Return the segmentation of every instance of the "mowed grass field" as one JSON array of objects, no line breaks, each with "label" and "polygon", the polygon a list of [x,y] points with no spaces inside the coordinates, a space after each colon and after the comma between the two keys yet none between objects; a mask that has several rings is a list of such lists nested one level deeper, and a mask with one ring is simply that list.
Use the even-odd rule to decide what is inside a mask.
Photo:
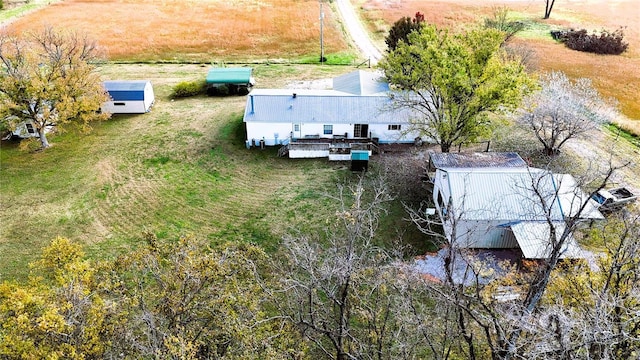
[{"label": "mowed grass field", "polygon": [[[443,27],[454,28],[467,27],[473,24],[481,24],[484,18],[492,15],[495,8],[505,6],[510,9],[512,19],[524,21],[528,27],[514,40],[534,50],[533,63],[540,72],[556,70],[563,71],[573,78],[586,77],[591,79],[598,90],[604,95],[618,100],[621,110],[629,119],[619,119],[622,125],[640,135],[640,5],[637,0],[614,0],[556,1],[550,20],[543,20],[544,1],[534,0],[440,0],[436,1],[414,0],[351,0],[359,5],[372,33],[376,35],[379,46],[384,47],[384,40],[389,28],[395,21],[404,16],[413,17],[418,10],[423,13],[427,22]],[[550,29],[571,28],[585,28],[589,31],[605,29],[612,31],[624,27],[625,40],[629,43],[628,51],[619,56],[590,54],[571,50],[553,40],[549,33]]]},{"label": "mowed grass field", "polygon": [[[155,233],[160,239],[172,241],[187,233],[214,243],[225,241],[253,242],[272,250],[278,246],[281,236],[287,231],[304,231],[326,223],[331,217],[334,203],[322,195],[337,189],[335,184],[354,177],[345,164],[329,163],[326,159],[308,160],[293,160],[277,157],[275,150],[245,149],[242,118],[246,97],[200,97],[171,101],[169,97],[171,87],[180,81],[204,78],[208,67],[195,65],[145,64],[141,65],[105,65],[99,69],[104,78],[137,79],[144,78],[152,81],[156,95],[156,103],[148,114],[114,116],[111,120],[93,124],[93,130],[88,136],[71,132],[51,137],[52,147],[44,152],[32,153],[19,152],[17,143],[3,141],[0,150],[0,280],[25,278],[28,264],[38,256],[43,246],[57,236],[64,236],[85,245],[90,256],[97,259],[109,258],[136,247],[141,242],[143,232]],[[260,65],[253,68],[259,87],[278,87],[300,79],[325,78],[352,71],[351,67]],[[399,213],[392,228],[410,227]]]},{"label": "mowed grass field", "polygon": [[[331,216],[331,202],[321,195],[352,175],[343,164],[333,164],[323,159],[296,161],[277,157],[274,150],[249,150],[245,149],[242,119],[246,97],[213,98],[204,96],[172,101],[168,98],[173,84],[205,78],[208,66],[181,62],[260,62],[253,66],[258,87],[281,87],[291,82],[332,77],[355,69],[351,66],[291,65],[286,63],[318,61],[318,1],[283,1],[190,1],[112,0],[93,1],[61,0],[10,22],[7,31],[37,30],[45,24],[88,33],[102,45],[108,59],[123,63],[108,63],[98,68],[104,79],[150,79],[154,85],[157,103],[149,114],[117,116],[106,122],[94,124],[94,131],[87,135],[70,132],[51,137],[54,147],[39,153],[21,153],[16,143],[1,142],[0,154],[0,280],[26,278],[28,266],[52,238],[60,235],[84,244],[91,258],[108,258],[137,247],[146,231],[168,241],[190,233],[214,243],[224,241],[249,241],[274,250],[283,234],[291,229],[306,230],[325,223]],[[383,44],[382,29],[400,17],[423,11],[429,21],[451,26],[468,21],[477,21],[492,8],[454,0],[434,2],[407,1],[361,2],[361,8]],[[591,64],[591,54],[574,53],[544,36],[550,26],[543,23],[540,30],[534,26],[521,40],[538,50],[544,45],[553,50],[554,56],[538,56],[540,70],[548,62],[572,64],[555,55],[565,53]],[[354,56],[329,5],[325,7],[325,49],[330,59]],[[408,243],[425,244],[424,238],[406,220],[398,203],[381,230],[389,232],[388,239],[403,234]],[[623,56],[595,58],[621,62],[609,81],[637,90],[636,51]],[[626,100],[613,84],[609,90],[621,101],[626,114],[634,114],[632,90]],[[599,87],[602,81],[582,71],[579,76],[593,77]],[[620,84],[622,74],[626,70],[630,80]],[[552,17],[562,19],[559,6]],[[521,9],[518,16],[533,16]],[[539,4],[530,13],[538,14]]]}]

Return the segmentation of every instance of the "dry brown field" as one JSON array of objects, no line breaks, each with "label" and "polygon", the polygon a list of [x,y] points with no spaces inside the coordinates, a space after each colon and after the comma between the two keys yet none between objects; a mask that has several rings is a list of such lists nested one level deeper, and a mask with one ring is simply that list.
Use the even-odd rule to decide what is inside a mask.
[{"label": "dry brown field", "polygon": [[[207,62],[214,61],[244,61],[278,59],[282,58],[293,59],[319,53],[319,2],[315,0],[271,0],[265,1],[242,0],[63,0],[14,20],[8,27],[19,32],[48,25],[78,31],[98,40],[109,60],[167,60]],[[325,53],[346,52],[348,48],[331,8],[325,5],[324,37]]]},{"label": "dry brown field", "polygon": [[[617,99],[623,114],[633,120],[625,122],[627,127],[635,129],[635,133],[640,133],[640,5],[638,0],[557,0],[550,19],[542,20],[544,9],[544,1],[540,0],[398,0],[351,0],[359,3],[374,32],[384,34],[390,25],[402,16],[412,16],[418,11],[422,12],[428,22],[443,27],[453,28],[479,22],[491,15],[496,7],[507,6],[515,18],[532,21],[535,30],[524,32],[519,40],[535,51],[535,62],[540,72],[555,70],[563,71],[572,77],[586,77],[592,79],[593,83],[603,95]],[[627,52],[619,56],[590,54],[571,50],[551,39],[548,29],[563,27],[585,28],[589,31],[605,29],[614,30],[624,26],[625,40],[630,44]]]},{"label": "dry brown field", "polygon": [[[319,51],[319,0],[83,0],[62,0],[13,21],[8,27],[18,31],[37,28],[45,24],[84,32],[99,40],[109,60],[144,61],[166,60],[170,61],[229,62],[294,60],[306,57],[311,58]],[[624,125],[640,134],[640,7],[637,0],[558,0],[550,20],[542,20],[544,0],[350,0],[361,10],[377,38],[377,44],[384,48],[383,40],[390,25],[401,16],[411,16],[417,11],[424,13],[428,22],[444,27],[458,27],[480,22],[500,6],[511,8],[513,17],[529,22],[532,27],[515,40],[524,44],[534,50],[535,63],[539,71],[562,70],[572,77],[589,77],[603,95],[617,99],[623,114],[632,121],[619,120]],[[572,27],[598,30],[603,28],[614,30],[621,26],[625,27],[625,37],[630,45],[628,51],[620,56],[605,56],[573,51],[552,40],[549,34],[551,28]],[[325,53],[342,53],[350,51],[332,7],[326,4],[324,37]]]}]

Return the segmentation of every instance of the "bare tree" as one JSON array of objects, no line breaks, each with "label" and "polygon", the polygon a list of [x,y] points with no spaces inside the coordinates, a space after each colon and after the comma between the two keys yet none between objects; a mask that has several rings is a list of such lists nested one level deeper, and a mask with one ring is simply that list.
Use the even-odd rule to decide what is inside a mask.
[{"label": "bare tree", "polygon": [[594,270],[587,264],[582,263],[575,268],[565,270],[553,277],[546,300],[547,304],[541,313],[541,325],[534,337],[536,343],[540,345],[537,351],[532,352],[533,358],[602,359],[631,359],[640,349],[640,313],[638,309],[640,298],[640,282],[639,261],[637,254],[640,249],[640,216],[636,213],[625,213],[620,218],[614,217],[602,226],[594,229],[589,235],[590,240],[603,244],[606,250],[597,260],[598,268]]},{"label": "bare tree", "polygon": [[[513,191],[525,191],[538,218],[545,222],[548,233],[540,235],[548,239],[547,253],[537,270],[530,274],[518,272],[513,268],[503,267],[504,272],[501,280],[482,282],[483,264],[473,260],[459,244],[457,240],[466,236],[473,236],[474,230],[461,225],[464,218],[463,209],[448,208],[446,218],[435,220],[420,210],[410,211],[411,217],[423,232],[436,236],[440,226],[449,228],[447,243],[444,249],[445,276],[442,282],[426,284],[441,302],[450,304],[457,331],[452,337],[460,339],[464,347],[460,349],[467,358],[480,358],[490,353],[492,359],[511,359],[527,357],[530,352],[543,342],[539,336],[551,329],[556,333],[562,333],[566,323],[556,314],[540,320],[539,314],[550,308],[542,299],[569,241],[584,222],[582,216],[588,209],[588,196],[576,196],[568,206],[562,221],[558,222],[553,209],[561,200],[562,178],[546,172],[532,171],[529,182],[520,184]],[[612,166],[594,183],[594,175],[577,183],[584,185],[589,182],[596,191],[604,186],[617,168]],[[514,289],[508,301],[496,295],[504,286]],[[451,316],[432,320],[451,324]],[[549,192],[548,181],[553,181],[557,186],[555,191]],[[460,276],[452,275],[463,270],[466,284],[461,283]],[[464,264],[460,271],[460,260]]]},{"label": "bare tree", "polygon": [[541,82],[541,90],[528,96],[520,110],[518,117],[520,121],[530,127],[544,147],[544,153],[548,155],[554,155],[559,153],[560,149],[568,140],[585,135],[596,129],[602,124],[613,120],[616,114],[615,106],[609,101],[603,99],[593,87],[589,79],[582,78],[572,82],[563,72],[552,72],[542,77]]},{"label": "bare tree", "polygon": [[376,246],[376,232],[379,218],[385,211],[384,204],[390,200],[386,182],[381,176],[370,179],[361,176],[355,184],[339,186],[337,195],[332,196],[338,204],[335,220],[328,222],[327,237],[298,235],[285,237],[286,258],[288,262],[283,271],[283,293],[285,298],[281,303],[281,311],[313,345],[314,355],[334,359],[412,359],[424,357],[445,358],[453,341],[446,341],[447,346],[442,346],[440,334],[448,332],[448,327],[435,328],[429,319],[441,309],[433,306],[433,298],[412,265],[403,263],[400,250],[389,250]]},{"label": "bare tree", "polygon": [[555,0],[545,0],[545,8],[544,19],[549,19],[554,5],[555,4]]}]

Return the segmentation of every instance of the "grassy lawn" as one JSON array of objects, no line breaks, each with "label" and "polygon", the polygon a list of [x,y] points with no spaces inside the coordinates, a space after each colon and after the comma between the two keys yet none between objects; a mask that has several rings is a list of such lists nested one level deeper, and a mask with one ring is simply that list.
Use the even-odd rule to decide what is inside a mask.
[{"label": "grassy lawn", "polygon": [[[156,95],[156,102],[150,113],[138,115],[118,115],[105,122],[93,124],[93,132],[86,135],[69,132],[51,137],[52,147],[44,152],[34,153],[19,152],[17,143],[3,141],[0,151],[0,197],[3,210],[0,214],[0,251],[4,260],[0,263],[0,280],[26,276],[27,264],[38,256],[42,247],[58,235],[84,243],[87,251],[94,259],[114,256],[137,246],[143,232],[152,232],[162,239],[175,239],[182,234],[192,234],[212,241],[251,241],[273,250],[284,232],[293,229],[304,230],[323,223],[331,214],[322,193],[334,188],[337,180],[353,176],[345,165],[330,163],[326,160],[291,160],[276,157],[275,150],[249,150],[244,147],[244,130],[242,119],[246,97],[200,97],[171,101],[168,96],[174,83],[205,76],[207,68],[196,65],[105,65],[100,70],[105,79],[127,79],[144,78],[152,81]],[[254,68],[259,87],[284,86],[288,81],[332,76],[353,70],[347,67],[263,65]],[[397,213],[395,218],[387,221],[402,223],[403,213]]]}]

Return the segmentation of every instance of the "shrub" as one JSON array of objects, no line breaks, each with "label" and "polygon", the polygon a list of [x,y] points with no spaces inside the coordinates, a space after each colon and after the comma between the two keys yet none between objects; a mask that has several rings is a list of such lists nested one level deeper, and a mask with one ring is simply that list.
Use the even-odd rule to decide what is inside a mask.
[{"label": "shrub", "polygon": [[628,47],[628,43],[624,42],[624,35],[622,27],[612,32],[607,30],[603,30],[599,33],[594,32],[589,35],[585,29],[577,30],[572,29],[567,31],[552,31],[551,34],[554,39],[564,42],[566,46],[574,50],[594,53],[599,54],[612,54],[617,55],[623,53]]},{"label": "shrub", "polygon": [[415,16],[412,20],[410,17],[404,17],[395,22],[391,28],[385,40],[388,47],[388,51],[390,52],[396,49],[398,43],[401,41],[408,42],[408,36],[411,32],[420,30],[424,23],[424,16],[421,12],[416,12]]},{"label": "shrub", "polygon": [[3,10],[4,8],[4,4],[3,0],[0,0],[0,10]]},{"label": "shrub", "polygon": [[172,91],[171,98],[182,98],[200,95],[205,93],[206,86],[205,81],[201,80],[196,81],[186,82],[181,82],[174,86]]}]

